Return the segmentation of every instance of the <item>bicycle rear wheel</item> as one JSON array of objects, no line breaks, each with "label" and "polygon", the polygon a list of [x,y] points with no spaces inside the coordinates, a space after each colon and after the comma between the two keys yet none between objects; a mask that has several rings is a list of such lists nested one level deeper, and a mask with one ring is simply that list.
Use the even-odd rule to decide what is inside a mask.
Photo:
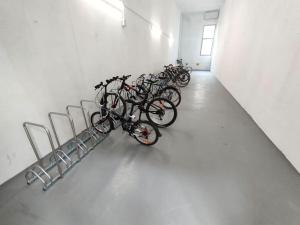
[{"label": "bicycle rear wheel", "polygon": [[177,107],[181,102],[181,95],[178,89],[174,87],[170,86],[168,86],[164,88],[160,91],[160,97],[165,98],[169,100]]},{"label": "bicycle rear wheel", "polygon": [[159,127],[168,127],[172,125],[176,120],[177,116],[177,109],[175,105],[169,100],[164,98],[159,97],[159,98],[152,99],[147,105],[146,108],[146,116],[148,120],[156,126]]}]

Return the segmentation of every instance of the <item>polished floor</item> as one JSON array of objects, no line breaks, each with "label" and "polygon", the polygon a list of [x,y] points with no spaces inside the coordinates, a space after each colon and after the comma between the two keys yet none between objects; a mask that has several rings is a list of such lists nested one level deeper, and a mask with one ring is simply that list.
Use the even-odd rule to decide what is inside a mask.
[{"label": "polished floor", "polygon": [[115,131],[67,175],[46,192],[42,192],[40,184],[26,186],[24,177],[20,175],[0,187],[0,225],[7,225],[203,225],[300,225],[300,176],[272,143],[256,125],[240,106],[215,78],[208,73],[193,73],[192,83],[183,92],[183,102],[179,109],[179,118],[174,126],[162,131],[163,136],[155,147],[149,148],[141,146],[121,131]]}]

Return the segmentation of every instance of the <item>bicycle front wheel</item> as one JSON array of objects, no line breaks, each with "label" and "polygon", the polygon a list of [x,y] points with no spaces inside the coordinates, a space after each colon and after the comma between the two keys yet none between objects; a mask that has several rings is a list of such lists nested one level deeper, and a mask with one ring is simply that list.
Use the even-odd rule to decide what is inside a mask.
[{"label": "bicycle front wheel", "polygon": [[185,73],[178,75],[178,76],[176,80],[176,82],[179,87],[186,87],[189,83],[191,78],[189,73]]},{"label": "bicycle front wheel", "polygon": [[113,127],[113,123],[109,116],[107,116],[103,117],[100,112],[94,112],[91,116],[91,123],[93,127],[94,128],[99,132],[103,134],[106,134],[110,133]]}]

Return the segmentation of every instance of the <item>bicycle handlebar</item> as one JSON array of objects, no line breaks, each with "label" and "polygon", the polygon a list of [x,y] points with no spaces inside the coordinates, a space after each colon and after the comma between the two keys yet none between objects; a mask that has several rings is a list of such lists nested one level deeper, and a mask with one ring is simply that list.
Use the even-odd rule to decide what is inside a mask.
[{"label": "bicycle handlebar", "polygon": [[95,90],[99,89],[101,86],[106,86],[112,82],[120,78],[117,76],[114,77],[110,79],[107,79],[106,82],[106,84],[105,84],[102,82],[95,86]]},{"label": "bicycle handlebar", "polygon": [[103,82],[99,83],[99,84],[95,86],[95,90],[99,89],[102,85],[103,87]]},{"label": "bicycle handlebar", "polygon": [[114,81],[115,81],[120,77],[116,76],[114,77],[113,77],[110,79],[106,80],[106,84],[107,82],[106,86],[107,85]]},{"label": "bicycle handlebar", "polygon": [[95,86],[94,85],[95,89],[96,90],[102,87],[103,86],[107,86],[114,81],[118,80],[122,80],[124,81],[130,78],[132,76],[130,75],[125,75],[121,77],[117,76],[110,78],[112,79],[107,79],[106,82],[106,84],[105,84],[102,82]]},{"label": "bicycle handlebar", "polygon": [[124,77],[118,77],[118,79],[124,81],[130,78],[132,76],[130,75],[125,76],[127,75],[122,76]]}]

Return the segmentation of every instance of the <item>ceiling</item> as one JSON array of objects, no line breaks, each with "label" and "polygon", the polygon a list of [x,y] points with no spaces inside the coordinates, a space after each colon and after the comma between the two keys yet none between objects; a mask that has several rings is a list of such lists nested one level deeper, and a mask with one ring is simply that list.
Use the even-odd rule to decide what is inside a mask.
[{"label": "ceiling", "polygon": [[179,7],[183,13],[194,12],[201,11],[205,11],[219,9],[223,4],[225,0],[176,0],[177,3]]}]

